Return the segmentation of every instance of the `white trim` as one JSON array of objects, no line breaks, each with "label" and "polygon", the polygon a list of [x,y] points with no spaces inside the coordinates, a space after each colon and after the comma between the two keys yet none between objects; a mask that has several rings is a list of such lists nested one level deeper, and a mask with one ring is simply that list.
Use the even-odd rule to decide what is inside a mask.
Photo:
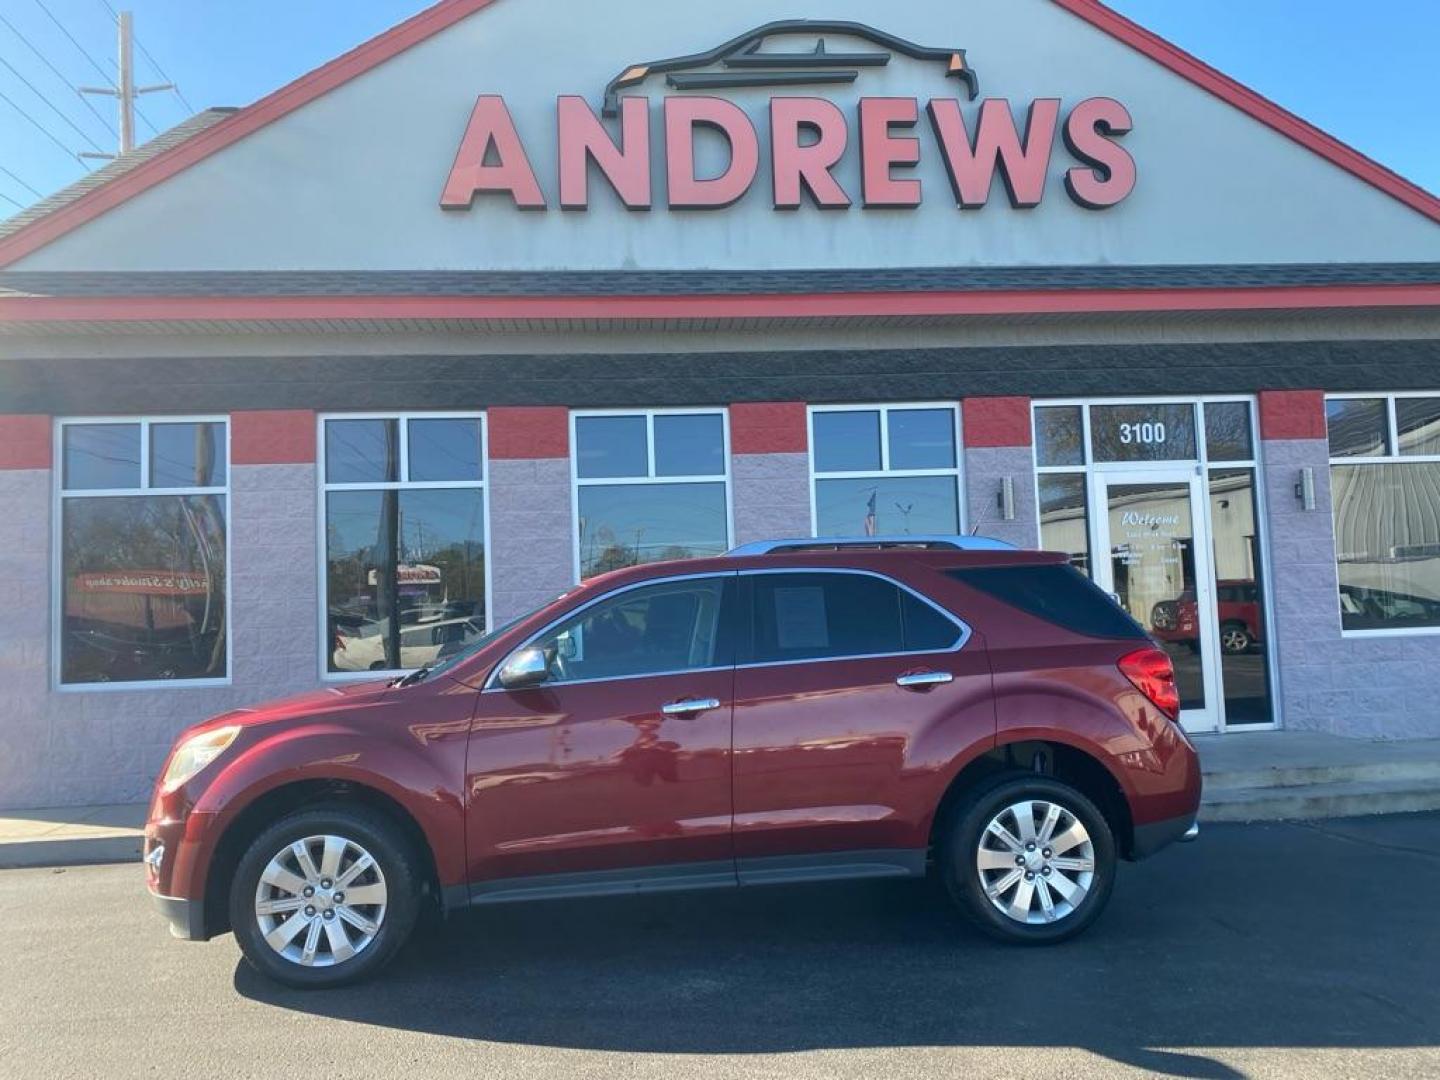
[{"label": "white trim", "polygon": [[[908,402],[816,404],[807,405],[807,463],[810,504],[810,535],[818,539],[818,480],[874,480],[931,477],[954,477],[955,485],[958,536],[967,534],[968,512],[964,479],[964,449],[960,403],[956,401],[906,401]],[[914,410],[949,410],[954,418],[953,429],[954,467],[916,469],[894,469],[890,467],[889,412]],[[817,446],[814,419],[817,413],[873,412],[878,414],[880,449],[880,469],[817,472],[816,463]]]},{"label": "white trim", "polygon": [[[1188,469],[1201,479],[1201,516],[1195,523],[1197,533],[1202,530],[1206,544],[1213,545],[1214,525],[1209,489],[1210,474],[1216,470],[1247,469],[1252,473],[1252,501],[1261,556],[1260,572],[1267,685],[1272,715],[1270,723],[1229,725],[1226,719],[1222,657],[1218,644],[1218,584],[1212,572],[1211,591],[1216,598],[1217,617],[1206,642],[1215,672],[1217,732],[1254,732],[1280,729],[1284,721],[1275,625],[1274,579],[1269,517],[1256,395],[1221,394],[1217,395],[1151,395],[1132,397],[1057,398],[1031,400],[1032,440],[1036,464],[1034,482],[1037,529],[1043,547],[1040,478],[1045,475],[1071,475],[1084,477],[1087,506],[1086,535],[1092,579],[1102,553],[1096,553],[1095,476],[1124,477],[1129,474],[1138,480],[1146,471]],[[1125,462],[1095,462],[1092,448],[1091,405],[1189,404],[1195,406],[1196,454],[1194,458]],[[1036,410],[1052,406],[1080,407],[1081,415],[1083,464],[1040,466]],[[1204,405],[1242,402],[1249,406],[1251,458],[1210,461],[1205,419]]]},{"label": "white trim", "polygon": [[[569,461],[571,506],[572,584],[582,584],[579,492],[582,487],[608,487],[716,483],[723,483],[725,507],[725,551],[734,546],[734,506],[732,481],[731,439],[729,409],[723,406],[687,406],[682,407],[590,409],[571,409],[568,415]],[[577,420],[594,417],[632,417],[645,419],[647,472],[646,476],[580,477]],[[721,420],[723,470],[718,473],[667,475],[656,474],[654,421],[657,416],[718,416]]]},{"label": "white trim", "polygon": [[[231,423],[228,414],[147,414],[127,416],[76,416],[56,417],[52,425],[51,587],[50,688],[57,693],[112,692],[163,689],[207,689],[233,686],[234,674],[232,512],[233,463],[231,457]],[[223,497],[225,534],[225,675],[220,677],[64,683],[63,679],[64,595],[63,541],[64,503],[69,500],[130,496],[208,496]],[[121,489],[64,489],[64,429],[70,426],[107,425],[138,425],[140,442],[140,487]],[[149,428],[155,424],[209,423],[221,425],[224,434],[223,445],[226,482],[223,486],[150,488],[149,483]]]},{"label": "white trim", "polygon": [[[329,670],[330,648],[328,611],[327,494],[331,492],[391,490],[429,490],[480,489],[482,494],[484,585],[484,621],[486,633],[493,627],[493,608],[490,483],[491,464],[487,413],[482,410],[421,410],[386,412],[324,412],[316,415],[317,565],[319,676],[324,683],[342,683],[379,680],[407,674],[413,669],[391,669],[348,672]],[[325,424],[331,420],[396,420],[400,454],[398,480],[363,483],[327,483]],[[480,480],[412,481],[407,479],[409,470],[409,421],[433,419],[478,420],[481,434]]]}]

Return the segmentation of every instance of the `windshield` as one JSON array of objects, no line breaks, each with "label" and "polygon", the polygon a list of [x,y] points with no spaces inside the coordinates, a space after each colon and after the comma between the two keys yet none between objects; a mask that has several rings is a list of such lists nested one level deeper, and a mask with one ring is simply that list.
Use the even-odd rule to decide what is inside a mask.
[{"label": "windshield", "polygon": [[[428,675],[447,671],[485,647],[516,625],[528,619],[550,604],[568,594],[563,594],[505,622],[494,629],[464,643],[453,652],[441,655],[437,659],[420,670]],[[406,677],[411,681],[420,681],[411,677]],[[420,674],[416,671],[412,676]]]}]

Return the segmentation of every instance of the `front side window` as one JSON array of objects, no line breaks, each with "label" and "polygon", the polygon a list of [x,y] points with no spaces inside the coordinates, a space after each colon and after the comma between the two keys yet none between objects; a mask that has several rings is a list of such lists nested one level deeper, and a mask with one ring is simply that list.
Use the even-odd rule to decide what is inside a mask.
[{"label": "front side window", "polygon": [[157,681],[222,680],[228,677],[228,438],[224,419],[223,418],[60,422],[59,512],[61,601],[58,667],[61,684],[135,683]]},{"label": "front side window", "polygon": [[719,555],[730,547],[727,437],[724,412],[718,410],[632,413],[580,413],[573,416],[578,576],[582,580],[607,571],[648,562]]},{"label": "front side window", "polygon": [[729,645],[723,632],[722,604],[727,577],[708,577],[661,582],[624,591],[595,603],[540,636],[531,644],[544,652],[549,663],[548,684],[675,673],[724,666],[731,662]]},{"label": "front side window", "polygon": [[752,663],[772,663],[952,650],[961,642],[964,631],[956,621],[887,579],[866,574],[826,572],[752,574]]},{"label": "front side window", "polygon": [[439,662],[486,633],[485,434],[482,416],[421,414],[416,416],[328,417],[321,420],[327,672],[336,673],[409,670]]},{"label": "front side window", "polygon": [[952,405],[815,408],[810,413],[815,530],[816,536],[921,535],[952,535],[961,532],[958,409]]},{"label": "front side window", "polygon": [[1440,489],[1440,394],[1331,398],[1326,403],[1334,527],[1342,627],[1346,631],[1393,630],[1440,627],[1440,518],[1434,513]]}]

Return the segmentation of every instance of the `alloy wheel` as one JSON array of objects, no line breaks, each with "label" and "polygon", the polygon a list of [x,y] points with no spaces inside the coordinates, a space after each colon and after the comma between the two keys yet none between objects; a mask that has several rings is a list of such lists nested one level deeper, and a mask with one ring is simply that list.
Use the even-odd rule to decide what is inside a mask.
[{"label": "alloy wheel", "polygon": [[307,967],[329,967],[345,962],[372,944],[381,929],[387,909],[387,889],[384,875],[373,855],[355,841],[335,835],[315,835],[296,840],[275,853],[261,873],[253,905],[261,936],[274,952],[290,962]]},{"label": "alloy wheel", "polygon": [[997,812],[983,830],[976,854],[976,866],[984,893],[994,907],[1014,922],[1032,925],[1053,924],[1073,914],[1083,902],[1094,882],[1096,864],[1094,846],[1088,831],[1076,815],[1057,802],[1039,799],[1018,801]]}]

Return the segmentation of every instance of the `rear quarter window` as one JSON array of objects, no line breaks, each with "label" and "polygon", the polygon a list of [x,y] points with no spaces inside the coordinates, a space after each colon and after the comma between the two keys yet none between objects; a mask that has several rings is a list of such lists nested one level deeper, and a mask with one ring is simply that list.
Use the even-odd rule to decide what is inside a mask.
[{"label": "rear quarter window", "polygon": [[1086,576],[1070,564],[1055,564],[985,567],[945,571],[951,578],[1033,616],[1080,635],[1114,639],[1148,639],[1144,629]]}]

